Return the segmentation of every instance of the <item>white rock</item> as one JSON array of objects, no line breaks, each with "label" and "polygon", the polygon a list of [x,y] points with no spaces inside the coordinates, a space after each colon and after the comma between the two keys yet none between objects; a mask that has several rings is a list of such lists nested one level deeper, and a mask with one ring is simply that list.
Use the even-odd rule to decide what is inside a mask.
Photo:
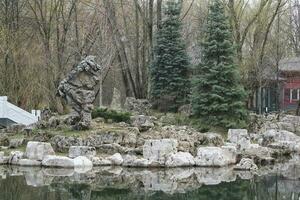
[{"label": "white rock", "polygon": [[194,166],[195,164],[194,158],[190,153],[186,152],[177,152],[179,153],[171,154],[168,157],[165,165],[168,167],[179,167],[190,166]]},{"label": "white rock", "polygon": [[248,131],[245,129],[229,129],[228,132],[228,142],[233,143],[237,145],[238,150],[242,150],[246,149],[250,146],[251,142],[249,134],[248,136]]},{"label": "white rock", "polygon": [[93,164],[92,161],[87,158],[88,157],[83,156],[79,156],[75,158],[74,161],[74,166],[77,167],[89,167],[91,166],[92,168]]},{"label": "white rock", "polygon": [[41,142],[37,142],[31,141],[27,143],[26,151],[25,154],[28,159],[41,161],[42,160],[47,156],[51,155],[55,155],[55,153],[50,143]]},{"label": "white rock", "polygon": [[42,166],[49,167],[54,167],[69,168],[73,168],[74,166],[74,160],[64,156],[48,156],[44,158],[42,162]]},{"label": "white rock", "polygon": [[242,158],[240,162],[234,167],[234,169],[239,170],[257,170],[258,168],[257,166],[252,159],[246,158]]},{"label": "white rock", "polygon": [[195,162],[197,166],[210,167],[220,167],[225,166],[236,163],[236,148],[229,146],[224,146],[222,147],[202,147],[198,148],[197,157],[195,158]]},{"label": "white rock", "polygon": [[19,151],[12,151],[12,153],[11,151],[8,159],[8,163],[14,165],[18,165],[19,161],[24,157],[24,153]]},{"label": "white rock", "polygon": [[69,149],[69,157],[71,158],[75,158],[79,156],[93,157],[96,156],[96,149],[95,147],[83,146],[71,146]]},{"label": "white rock", "polygon": [[4,152],[0,152],[0,165],[5,164],[7,164],[8,160],[8,159],[9,158],[4,156]]},{"label": "white rock", "polygon": [[107,158],[107,159],[111,161],[112,165],[122,165],[123,161],[123,159],[120,153],[117,153],[113,155]]},{"label": "white rock", "polygon": [[83,174],[88,172],[88,171],[92,170],[93,166],[93,165],[92,161],[87,158],[88,157],[83,156],[79,156],[74,159],[74,166],[75,172],[80,173],[78,174]]},{"label": "white rock", "polygon": [[177,153],[177,148],[178,144],[177,140],[171,139],[162,139],[160,140],[146,140],[144,145],[143,148],[143,155],[145,159],[163,164],[165,163],[167,155],[175,153]]},{"label": "white rock", "polygon": [[41,161],[26,159],[20,159],[18,164],[21,166],[41,166]]}]

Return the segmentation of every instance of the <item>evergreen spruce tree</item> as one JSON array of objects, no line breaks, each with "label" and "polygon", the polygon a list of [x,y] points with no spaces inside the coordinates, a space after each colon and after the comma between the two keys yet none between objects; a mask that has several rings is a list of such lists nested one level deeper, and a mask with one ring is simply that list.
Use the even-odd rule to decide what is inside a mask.
[{"label": "evergreen spruce tree", "polygon": [[190,82],[188,76],[188,71],[189,63],[185,45],[181,35],[181,24],[180,15],[182,3],[179,1],[170,0],[166,2],[164,12],[165,18],[162,23],[160,28],[157,33],[156,38],[156,44],[154,48],[154,59],[150,68],[151,82],[151,88],[150,93],[152,102],[158,109],[168,111],[176,112],[179,107],[184,104],[187,103],[190,90]]},{"label": "evergreen spruce tree", "polygon": [[200,65],[196,67],[196,74],[193,79],[191,100],[192,104],[192,109],[194,116],[198,117],[211,126],[234,127],[243,126],[247,115],[245,103],[246,94],[240,82],[240,77],[236,66],[234,63],[234,51],[232,39],[232,34],[229,28],[228,20],[225,14],[224,6],[220,0],[213,0],[210,6],[210,10],[208,18],[205,39],[202,45],[203,49],[202,53],[202,61]]}]

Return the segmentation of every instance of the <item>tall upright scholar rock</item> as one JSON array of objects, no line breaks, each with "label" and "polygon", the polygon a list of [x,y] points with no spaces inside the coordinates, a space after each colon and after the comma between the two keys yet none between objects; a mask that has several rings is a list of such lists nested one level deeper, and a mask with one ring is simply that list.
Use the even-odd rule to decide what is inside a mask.
[{"label": "tall upright scholar rock", "polygon": [[58,88],[58,92],[59,96],[63,97],[72,108],[72,119],[71,125],[74,125],[75,129],[83,130],[84,129],[88,129],[90,126],[91,118],[91,114],[93,107],[93,103],[96,97],[96,93],[94,90],[95,86],[99,83],[99,75],[102,69],[95,61],[95,56],[87,56],[84,60],[79,63],[67,76],[60,84]]}]

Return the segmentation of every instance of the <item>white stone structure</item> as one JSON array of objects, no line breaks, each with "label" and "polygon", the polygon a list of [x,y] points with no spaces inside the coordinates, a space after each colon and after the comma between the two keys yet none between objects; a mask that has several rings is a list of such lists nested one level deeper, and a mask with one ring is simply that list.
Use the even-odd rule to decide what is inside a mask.
[{"label": "white stone structure", "polygon": [[8,98],[5,96],[1,96],[0,99],[0,120],[9,120],[15,123],[26,125],[29,125],[35,123],[39,120],[40,111],[34,110],[33,114],[26,111],[8,102]]}]

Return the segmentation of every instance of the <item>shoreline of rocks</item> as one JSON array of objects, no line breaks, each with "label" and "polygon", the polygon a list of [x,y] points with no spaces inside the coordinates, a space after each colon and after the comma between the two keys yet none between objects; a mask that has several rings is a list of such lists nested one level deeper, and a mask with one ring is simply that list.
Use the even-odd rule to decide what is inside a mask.
[{"label": "shoreline of rocks", "polygon": [[153,139],[145,140],[143,147],[143,157],[132,154],[124,154],[116,153],[105,157],[97,156],[96,148],[89,146],[70,146],[68,156],[62,156],[56,155],[50,143],[45,142],[29,141],[25,152],[17,151],[12,151],[9,156],[5,156],[4,152],[0,152],[0,163],[4,164],[24,166],[36,166],[62,168],[80,168],[91,169],[95,166],[120,166],[127,167],[156,168],[160,167],[165,168],[188,167],[220,167],[233,166],[237,170],[258,170],[258,165],[265,164],[274,164],[278,156],[287,154],[300,153],[300,144],[299,146],[300,137],[288,131],[268,130],[257,139],[259,144],[253,144],[246,129],[229,129],[228,134],[227,143],[221,146],[198,146],[196,155],[194,156],[189,152],[178,151],[178,141],[175,139]]}]

